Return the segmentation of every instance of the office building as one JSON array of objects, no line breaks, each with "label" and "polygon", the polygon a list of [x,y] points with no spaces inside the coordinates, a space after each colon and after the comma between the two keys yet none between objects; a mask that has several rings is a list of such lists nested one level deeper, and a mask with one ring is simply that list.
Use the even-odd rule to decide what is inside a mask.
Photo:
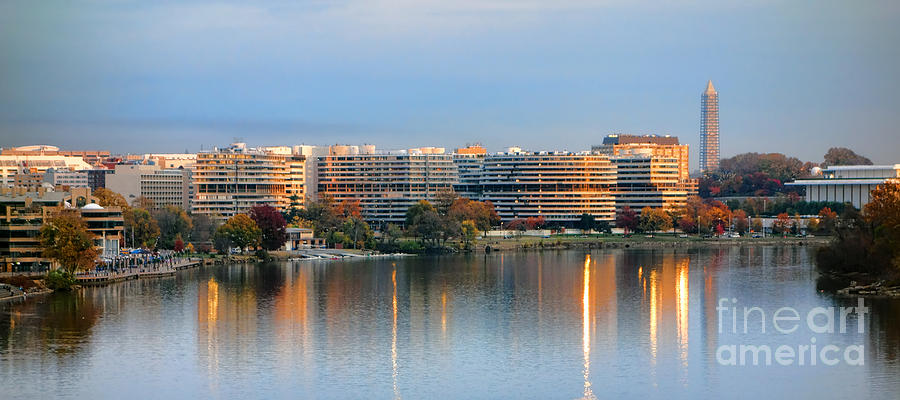
[{"label": "office building", "polygon": [[90,170],[86,170],[88,177],[88,186],[93,192],[99,188],[106,188],[106,176],[114,172],[114,169],[109,169],[105,167],[98,167]]},{"label": "office building", "polygon": [[678,137],[674,136],[612,134],[605,137],[601,145],[592,146],[592,152],[606,155],[610,157],[638,154],[644,154],[658,157],[677,158],[679,179],[686,181],[690,179],[689,160],[689,145],[679,143]]},{"label": "office building", "polygon": [[861,209],[870,201],[870,192],[878,186],[889,181],[900,182],[900,164],[892,165],[871,165],[835,166],[822,169],[814,168],[813,172],[816,177],[812,179],[803,179],[785,184],[791,186],[802,186],[806,189],[805,200],[811,202],[829,202],[850,203],[855,207]]},{"label": "office building", "polygon": [[517,148],[511,148],[508,152],[485,155],[480,179],[481,193],[480,199],[492,202],[504,223],[519,218],[542,217],[550,223],[571,226],[580,219],[582,214],[588,214],[599,220],[613,221],[615,217],[615,200],[612,190],[616,182],[616,168],[607,156],[602,154],[559,152],[524,152]]},{"label": "office building", "polygon": [[387,223],[403,224],[408,208],[421,200],[433,201],[438,193],[451,190],[457,178],[457,170],[451,154],[444,154],[444,149],[429,147],[390,152],[376,153],[374,146],[363,146],[362,152],[354,146],[331,146],[328,155],[318,158],[318,195],[328,195],[338,202],[346,200],[359,200],[362,214],[367,221],[378,224]]},{"label": "office building", "polygon": [[711,81],[709,81],[706,89],[701,96],[701,112],[700,147],[699,159],[700,163],[700,172],[705,173],[718,169],[720,159],[719,144],[719,111],[718,94]]},{"label": "office building", "polygon": [[318,158],[329,154],[329,146],[298,145],[293,147],[292,153],[296,155],[304,157],[304,179],[305,184],[304,193],[305,200],[315,200],[319,198],[318,193]]},{"label": "office building", "polygon": [[89,177],[86,170],[76,171],[65,169],[61,169],[49,168],[43,175],[43,181],[55,187],[85,188],[89,186]]},{"label": "office building", "polygon": [[77,210],[86,223],[88,232],[92,234],[95,246],[101,257],[112,257],[118,254],[124,225],[121,208],[113,207],[104,208],[96,204],[97,200],[88,188],[76,188],[69,192],[50,192],[42,188],[37,191],[27,191],[23,188],[0,188],[0,271],[8,272],[46,271],[52,265],[52,260],[43,257],[40,242],[40,230],[44,223],[55,213],[65,209]]}]

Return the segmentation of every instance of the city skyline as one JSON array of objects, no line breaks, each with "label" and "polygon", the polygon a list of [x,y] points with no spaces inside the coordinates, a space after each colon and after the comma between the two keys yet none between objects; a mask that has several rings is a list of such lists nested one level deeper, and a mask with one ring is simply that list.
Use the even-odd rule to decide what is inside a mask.
[{"label": "city skyline", "polygon": [[696,89],[710,78],[727,97],[722,102],[723,157],[745,152],[779,152],[817,162],[829,147],[849,147],[879,163],[892,163],[898,117],[897,82],[891,78],[900,61],[889,40],[898,35],[896,4],[868,7],[845,4],[772,3],[740,5],[701,1],[677,6],[578,2],[531,3],[471,2],[368,5],[353,1],[337,4],[271,3],[265,6],[223,2],[81,4],[14,2],[0,4],[0,48],[7,54],[0,66],[10,84],[0,87],[0,141],[5,147],[45,142],[67,148],[106,148],[118,152],[177,152],[225,145],[240,136],[253,145],[295,144],[374,143],[383,149],[435,145],[451,148],[478,141],[493,151],[510,146],[544,150],[586,150],[610,133],[675,135],[692,147],[692,170],[698,167]]}]

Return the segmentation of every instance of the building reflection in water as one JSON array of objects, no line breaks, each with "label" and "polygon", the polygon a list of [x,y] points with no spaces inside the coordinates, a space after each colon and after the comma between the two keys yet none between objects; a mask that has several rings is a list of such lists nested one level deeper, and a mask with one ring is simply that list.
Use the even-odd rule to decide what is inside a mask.
[{"label": "building reflection in water", "polygon": [[624,263],[639,263],[637,275],[640,286],[641,303],[647,317],[646,334],[651,376],[655,379],[657,372],[657,364],[660,359],[669,359],[672,351],[679,361],[678,367],[683,378],[686,378],[689,357],[690,313],[690,258],[672,253],[650,253],[639,256],[628,256]]},{"label": "building reflection in water", "polygon": [[588,253],[585,257],[583,269],[583,283],[582,306],[583,310],[582,317],[582,323],[583,327],[582,336],[583,366],[584,390],[583,394],[585,399],[591,399],[593,396],[590,379],[591,332],[591,312],[590,305],[591,301],[590,294],[590,277],[591,257]]},{"label": "building reflection in water", "polygon": [[397,293],[397,272],[396,265],[394,262],[391,276],[392,286],[392,313],[391,348],[392,380],[392,385],[394,397],[396,399],[400,399],[398,384],[399,369],[397,345],[398,302]]}]

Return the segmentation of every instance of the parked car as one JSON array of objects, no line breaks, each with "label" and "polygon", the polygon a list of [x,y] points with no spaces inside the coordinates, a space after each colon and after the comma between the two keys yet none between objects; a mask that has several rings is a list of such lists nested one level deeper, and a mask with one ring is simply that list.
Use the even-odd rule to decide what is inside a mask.
[{"label": "parked car", "polygon": [[682,238],[687,238],[690,237],[686,234],[679,234],[679,237]]},{"label": "parked car", "polygon": [[761,238],[762,236],[761,234],[757,233],[756,233],[752,235],[752,238]]}]

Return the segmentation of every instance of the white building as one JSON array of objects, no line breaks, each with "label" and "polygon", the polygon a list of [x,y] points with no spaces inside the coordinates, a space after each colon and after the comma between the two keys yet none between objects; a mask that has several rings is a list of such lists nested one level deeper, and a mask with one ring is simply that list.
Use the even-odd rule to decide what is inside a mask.
[{"label": "white building", "polygon": [[81,157],[57,155],[23,155],[15,154],[13,155],[0,155],[0,183],[3,186],[12,186],[15,181],[15,176],[20,173],[45,173],[48,169],[76,171],[81,170],[88,170],[94,168]]},{"label": "white building", "polygon": [[50,183],[54,186],[66,186],[74,188],[77,187],[89,187],[88,182],[88,175],[87,171],[73,171],[66,169],[59,169],[49,168],[44,174],[44,182]]},{"label": "white building", "polygon": [[860,209],[870,201],[870,192],[878,186],[890,180],[896,181],[900,179],[900,164],[892,165],[872,165],[838,166],[828,167],[820,170],[814,169],[813,173],[821,177],[817,179],[805,179],[787,183],[785,185],[798,186],[806,186],[806,201],[850,203],[855,207]]}]

